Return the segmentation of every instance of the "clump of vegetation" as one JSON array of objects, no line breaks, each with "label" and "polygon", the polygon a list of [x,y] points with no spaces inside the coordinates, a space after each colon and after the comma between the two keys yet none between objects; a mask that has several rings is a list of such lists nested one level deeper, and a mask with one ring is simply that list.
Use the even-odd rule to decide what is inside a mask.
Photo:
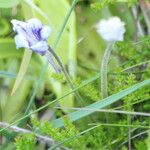
[{"label": "clump of vegetation", "polygon": [[15,145],[17,150],[31,150],[35,149],[36,139],[34,134],[23,134],[19,136],[15,139]]}]

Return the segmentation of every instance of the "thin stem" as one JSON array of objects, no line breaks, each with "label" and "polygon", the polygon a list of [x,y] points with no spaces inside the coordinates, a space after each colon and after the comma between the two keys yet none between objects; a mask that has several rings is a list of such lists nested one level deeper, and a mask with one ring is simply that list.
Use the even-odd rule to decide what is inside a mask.
[{"label": "thin stem", "polygon": [[150,33],[150,2],[148,1],[139,0],[140,6],[144,16],[148,30],[148,33]]},{"label": "thin stem", "polygon": [[[15,132],[24,133],[34,133],[32,131],[25,129],[15,126],[10,126],[9,129]],[[35,136],[36,136],[38,140],[53,144],[54,142],[54,140],[46,136],[38,135],[40,134],[35,134]],[[4,122],[0,122],[0,127],[4,127],[9,126],[9,124]]]},{"label": "thin stem", "polygon": [[70,9],[65,17],[62,27],[59,32],[57,36],[56,35],[56,40],[55,40],[53,48],[55,49],[58,44],[60,38],[63,32],[67,22],[69,19],[71,13],[75,7],[75,6],[78,1],[79,0],[73,0],[72,5],[71,3],[71,8]]},{"label": "thin stem", "polygon": [[[67,72],[61,60],[58,56],[49,45],[49,51],[54,57],[61,68],[62,71],[71,89],[74,90],[74,87],[70,78],[70,77]],[[81,102],[82,102],[82,98],[81,97],[77,91],[74,92],[77,99]]]},{"label": "thin stem", "polygon": [[101,87],[102,99],[106,98],[107,96],[108,98],[108,88],[107,73],[107,68],[110,56],[112,49],[112,47],[114,43],[112,42],[110,43],[109,43],[104,53],[103,60],[102,58],[101,71]]},{"label": "thin stem", "polygon": [[138,125],[134,125],[122,124],[115,124],[109,123],[111,124],[103,123],[91,123],[87,125],[96,126],[97,125],[102,126],[106,126],[119,127],[131,128],[135,128],[148,129],[150,128],[149,126]]},{"label": "thin stem", "polygon": [[53,68],[56,72],[57,73],[59,74],[61,71],[57,66],[54,61],[53,58],[52,54],[48,52],[46,52],[45,57],[46,57],[48,62]]},{"label": "thin stem", "polygon": [[145,33],[142,25],[139,19],[138,15],[139,11],[138,13],[138,7],[136,6],[132,6],[131,11],[134,21],[136,29],[135,30],[135,39],[136,41],[139,37],[144,35]]},{"label": "thin stem", "polygon": [[[131,128],[129,126],[128,131],[128,150],[131,150]],[[131,123],[131,116],[129,115],[128,114],[127,119],[128,125],[132,124]]]},{"label": "thin stem", "polygon": [[[128,130],[128,149],[131,150],[132,149],[131,142],[131,129],[129,126]],[[127,104],[126,108],[129,112],[130,111],[132,110],[131,103],[131,98],[128,98],[127,100]],[[130,114],[128,114],[127,117],[127,121],[128,125],[130,125],[132,122],[132,118]]]},{"label": "thin stem", "polygon": [[134,115],[141,116],[150,117],[150,113],[139,112],[127,111],[118,110],[106,109],[100,109],[92,108],[78,107],[53,107],[57,109],[61,109],[65,110],[63,109],[70,110],[79,110],[83,111],[81,110],[85,111],[85,110],[89,111],[102,112],[111,113],[115,113],[116,115],[116,113],[120,114],[129,115]]},{"label": "thin stem", "polygon": [[123,72],[131,69],[136,67],[150,63],[150,60],[144,62],[142,62],[129,67],[122,70],[121,72]]},{"label": "thin stem", "polygon": [[[147,134],[148,132],[149,130],[150,132],[149,128],[148,130],[141,132],[131,137],[131,139],[134,139],[144,134]],[[128,140],[125,141],[119,145],[116,149],[117,150],[122,146],[128,142]]]},{"label": "thin stem", "polygon": [[[22,128],[21,128],[17,126],[11,126],[8,128],[14,132],[26,134],[24,133],[34,133],[38,141],[42,141],[46,143],[47,143],[52,146],[52,145],[56,144],[56,141],[53,139],[47,136],[45,136],[35,133],[32,131]],[[9,126],[9,124],[5,122],[0,122],[0,127],[4,127]],[[69,149],[65,147],[60,145],[60,147],[61,147],[65,150],[69,150]]]}]

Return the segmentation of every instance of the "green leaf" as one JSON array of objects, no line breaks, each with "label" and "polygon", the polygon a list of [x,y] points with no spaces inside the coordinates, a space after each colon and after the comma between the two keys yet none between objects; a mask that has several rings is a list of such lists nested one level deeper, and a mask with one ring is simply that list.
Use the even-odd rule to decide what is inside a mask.
[{"label": "green leaf", "polygon": [[17,77],[14,84],[11,95],[13,95],[16,91],[20,85],[20,84],[24,77],[27,70],[28,66],[29,65],[32,54],[32,51],[26,50],[25,50],[23,58],[21,64],[19,72],[17,75]]},{"label": "green leaf", "polygon": [[0,8],[8,8],[13,7],[19,4],[22,0],[0,0]]},{"label": "green leaf", "polygon": [[[14,94],[20,85],[22,80],[23,80],[24,77],[26,73],[31,59],[32,53],[32,51],[26,49],[24,53],[24,54],[21,64],[18,74],[13,87],[11,94],[12,95]],[[27,19],[34,16],[30,8],[25,6],[25,5],[22,4],[22,8],[24,12],[28,11],[26,12],[28,13],[24,13],[24,17]]]},{"label": "green leaf", "polygon": [[4,77],[9,78],[15,78],[17,76],[13,73],[12,73],[4,71],[0,71],[0,77],[2,77],[6,78]]},{"label": "green leaf", "polygon": [[8,39],[4,38],[6,39],[1,38],[0,41],[0,59],[14,57],[21,57],[22,53],[21,49],[20,51],[19,49],[17,52],[16,47],[14,43],[14,40],[12,39],[6,38]]},{"label": "green leaf", "polygon": [[[124,97],[132,93],[140,88],[145,86],[146,85],[150,84],[150,79],[144,81],[134,85],[116,94],[114,94],[102,100],[99,100],[99,101],[92,104],[84,108],[100,109],[101,109],[110,105],[111,104],[120,100]],[[76,111],[72,113],[69,113],[68,116],[69,117],[71,121],[75,121],[80,119],[91,114],[95,112],[93,109],[92,111],[86,110],[78,110],[80,111]],[[63,118],[58,118],[60,119],[57,119],[52,122],[55,127],[62,127],[64,125],[63,120]]]}]

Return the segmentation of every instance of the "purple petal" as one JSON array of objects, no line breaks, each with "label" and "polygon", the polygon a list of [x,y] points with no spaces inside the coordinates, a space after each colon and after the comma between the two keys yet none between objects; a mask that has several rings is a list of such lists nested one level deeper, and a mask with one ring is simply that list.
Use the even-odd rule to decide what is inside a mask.
[{"label": "purple petal", "polygon": [[14,31],[17,32],[18,35],[15,38],[15,40],[17,48],[23,47],[28,48],[29,48],[39,54],[44,55],[48,49],[47,39],[49,36],[51,31],[50,27],[46,26],[43,26],[41,22],[38,19],[34,18],[32,19],[31,19],[26,22],[24,22],[16,20],[12,20],[11,23],[12,23],[14,27]]},{"label": "purple petal", "polygon": [[40,33],[43,27],[42,23],[38,20],[38,19],[34,18],[27,21],[27,26],[26,31],[28,35],[28,37],[32,39],[34,41],[30,42],[34,44],[33,45],[41,40],[41,34]]}]

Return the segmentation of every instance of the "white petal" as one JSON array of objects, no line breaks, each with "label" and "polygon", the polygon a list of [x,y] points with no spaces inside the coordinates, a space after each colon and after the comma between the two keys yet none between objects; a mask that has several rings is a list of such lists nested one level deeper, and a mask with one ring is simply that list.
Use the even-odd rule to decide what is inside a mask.
[{"label": "white petal", "polygon": [[42,42],[38,42],[37,44],[31,46],[30,48],[34,51],[39,54],[44,55],[48,49],[48,45],[46,41],[40,41]]},{"label": "white petal", "polygon": [[31,18],[33,19],[29,19],[27,22],[28,26],[33,29],[38,30],[42,28],[43,26],[41,22],[41,21],[36,18]]},{"label": "white petal", "polygon": [[19,34],[17,35],[16,35],[14,39],[15,39],[15,41],[17,49],[20,48],[25,47],[23,48],[28,48],[29,47],[29,43],[28,42],[23,35]]},{"label": "white petal", "polygon": [[13,29],[15,32],[19,32],[18,29],[22,28],[26,28],[26,23],[22,21],[20,21],[13,19],[14,20],[11,20],[12,25],[13,23]]},{"label": "white petal", "polygon": [[102,38],[110,42],[113,41],[122,41],[124,37],[125,29],[125,23],[121,21],[119,17],[111,17],[110,19],[106,20],[104,20],[104,19],[99,22],[96,27],[97,28],[97,32],[102,36]]},{"label": "white petal", "polygon": [[52,30],[51,29],[49,26],[44,26],[41,31],[41,37],[43,40],[47,40],[50,35]]}]

